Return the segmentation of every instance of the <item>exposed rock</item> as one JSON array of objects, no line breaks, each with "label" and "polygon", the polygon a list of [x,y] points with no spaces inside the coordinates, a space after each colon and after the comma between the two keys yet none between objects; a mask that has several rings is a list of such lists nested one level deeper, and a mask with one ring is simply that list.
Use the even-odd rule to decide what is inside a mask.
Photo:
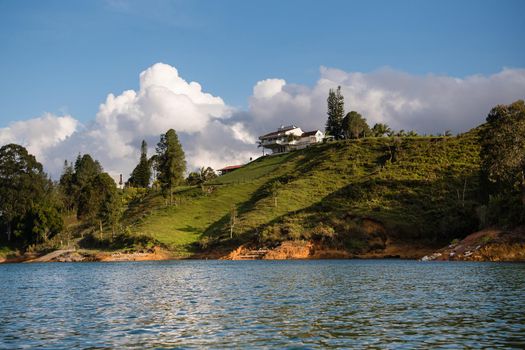
[{"label": "exposed rock", "polygon": [[273,260],[296,259],[331,259],[366,258],[376,259],[385,258],[394,258],[417,259],[431,251],[430,248],[401,242],[394,243],[387,241],[384,249],[378,249],[360,254],[354,254],[344,249],[331,247],[311,241],[297,240],[299,241],[284,241],[274,248],[259,247],[253,244],[249,245],[242,245],[221,258],[227,260],[254,260],[258,259]]},{"label": "exposed rock", "polygon": [[270,250],[263,256],[263,259],[275,260],[296,259],[305,259],[312,258],[313,243],[308,241],[285,241],[280,244],[277,248]]},{"label": "exposed rock", "polygon": [[63,262],[79,262],[86,261],[86,257],[82,255],[77,252],[70,252],[61,255],[50,261]]},{"label": "exposed rock", "polygon": [[97,254],[95,258],[97,262],[98,261],[110,262],[111,261],[148,261],[165,260],[169,260],[173,258],[170,252],[167,251],[160,247],[156,246],[153,248],[141,251],[128,253],[124,252],[102,253]]},{"label": "exposed rock", "polygon": [[486,229],[472,234],[468,236],[458,243],[450,245],[437,251],[434,254],[423,257],[421,261],[444,260],[469,261],[525,261],[525,226],[509,231],[493,228]]}]

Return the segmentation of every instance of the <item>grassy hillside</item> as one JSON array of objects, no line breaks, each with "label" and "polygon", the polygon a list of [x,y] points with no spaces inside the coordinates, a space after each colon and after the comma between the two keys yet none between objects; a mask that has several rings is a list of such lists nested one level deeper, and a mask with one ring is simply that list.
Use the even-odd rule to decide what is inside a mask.
[{"label": "grassy hillside", "polygon": [[[362,251],[377,243],[375,236],[379,235],[381,239],[416,240],[440,243],[465,236],[477,228],[479,214],[478,193],[479,149],[476,130],[457,137],[370,138],[329,143],[282,155],[263,157],[229,174],[220,177],[203,187],[186,187],[178,189],[175,195],[178,204],[168,208],[160,196],[154,193],[147,194],[132,202],[124,216],[124,223],[132,232],[150,235],[181,255],[186,256],[208,247],[233,247],[246,242],[257,242],[262,245],[274,245],[283,240],[309,239],[350,250]],[[369,231],[370,221],[375,224],[373,232]],[[231,224],[233,212],[235,217],[233,228]]]}]

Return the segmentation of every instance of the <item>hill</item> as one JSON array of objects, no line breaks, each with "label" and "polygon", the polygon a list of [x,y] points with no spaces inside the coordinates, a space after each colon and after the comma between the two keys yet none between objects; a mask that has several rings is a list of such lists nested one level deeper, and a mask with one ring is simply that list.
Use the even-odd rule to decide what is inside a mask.
[{"label": "hill", "polygon": [[[127,252],[134,260],[145,256],[187,258],[279,258],[374,257],[394,257],[417,258],[427,255],[456,239],[462,239],[484,225],[485,210],[480,201],[478,128],[470,132],[452,137],[382,137],[324,143],[300,151],[262,157],[233,172],[219,177],[201,186],[183,186],[174,191],[175,205],[169,206],[159,191],[129,188],[122,190],[123,209],[119,227],[114,234],[108,226],[100,233],[99,228],[77,221],[73,213],[66,220],[66,230],[44,244],[26,249],[26,259],[57,249],[78,249],[82,260],[125,260]],[[2,250],[0,258],[24,259],[9,250]]]},{"label": "hill", "polygon": [[477,140],[477,129],[468,133],[453,137],[366,138],[322,144],[303,150],[279,155],[262,157],[233,172],[220,177],[201,187],[180,187],[175,194],[177,205],[168,208],[160,196],[152,192],[130,203],[123,221],[133,233],[152,237],[180,257],[203,256],[222,256],[243,244],[248,250],[276,248],[284,241],[309,242],[320,250],[345,252],[352,256],[383,256],[387,255],[418,256],[455,238],[462,238],[476,230],[483,219],[479,209],[479,146]]}]

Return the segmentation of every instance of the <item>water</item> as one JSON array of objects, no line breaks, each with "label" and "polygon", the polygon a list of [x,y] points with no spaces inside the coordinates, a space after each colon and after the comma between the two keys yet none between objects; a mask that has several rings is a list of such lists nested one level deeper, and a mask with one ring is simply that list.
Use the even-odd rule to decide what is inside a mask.
[{"label": "water", "polygon": [[47,348],[52,349],[93,348],[232,348],[236,347],[293,348],[457,348],[506,347],[525,348],[525,264],[392,261],[354,261],[180,261],[112,263],[30,264],[0,265],[0,348]]}]

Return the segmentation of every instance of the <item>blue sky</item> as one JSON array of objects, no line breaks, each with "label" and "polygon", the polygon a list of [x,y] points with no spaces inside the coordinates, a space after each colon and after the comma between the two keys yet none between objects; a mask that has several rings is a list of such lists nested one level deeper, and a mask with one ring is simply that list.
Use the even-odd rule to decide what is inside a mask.
[{"label": "blue sky", "polygon": [[231,106],[245,108],[256,81],[276,77],[294,83],[312,85],[318,80],[320,66],[332,67],[351,72],[372,72],[385,66],[415,75],[431,74],[463,77],[475,74],[494,74],[504,67],[521,68],[525,67],[525,19],[525,1],[277,1],[104,1],[98,0],[58,1],[28,1],[0,0],[0,72],[2,79],[0,86],[0,127],[6,127],[10,122],[37,117],[46,112],[58,114],[68,113],[83,122],[93,119],[108,93],[120,94],[124,90],[138,88],[138,74],[156,62],[163,62],[176,67],[185,79],[199,81],[204,90],[221,97]]}]

